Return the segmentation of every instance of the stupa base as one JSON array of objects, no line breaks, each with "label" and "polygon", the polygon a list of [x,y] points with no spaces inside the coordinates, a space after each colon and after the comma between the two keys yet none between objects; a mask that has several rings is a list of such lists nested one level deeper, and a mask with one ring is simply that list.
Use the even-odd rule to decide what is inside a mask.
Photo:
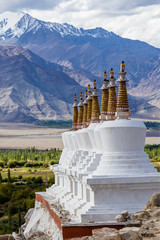
[{"label": "stupa base", "polygon": [[155,193],[160,191],[160,176],[157,172],[157,174],[146,174],[148,175],[135,174],[131,176],[117,176],[119,175],[105,177],[99,176],[93,176],[89,179],[90,178],[86,179],[86,183],[89,185],[92,192],[90,201],[94,203],[85,211],[86,212],[81,214],[81,222],[85,223],[90,221],[99,222],[108,222],[112,221],[115,222],[115,217],[123,211],[127,210],[131,215],[136,212],[141,211],[144,207],[149,198]]},{"label": "stupa base", "polygon": [[75,238],[78,238],[86,236],[91,236],[92,234],[92,230],[101,228],[106,227],[121,229],[125,226],[125,223],[115,223],[111,222],[105,223],[99,223],[91,222],[85,223],[77,222],[76,219],[72,218],[72,215],[68,214],[65,209],[60,206],[55,200],[54,202],[52,197],[45,192],[41,192],[36,194],[36,199],[35,208],[32,216],[30,220],[29,224],[25,230],[24,235],[24,236],[28,238],[33,236],[33,235],[37,233],[32,231],[38,227],[37,231],[40,235],[40,231],[39,228],[48,234],[49,239],[58,240],[63,240]]}]

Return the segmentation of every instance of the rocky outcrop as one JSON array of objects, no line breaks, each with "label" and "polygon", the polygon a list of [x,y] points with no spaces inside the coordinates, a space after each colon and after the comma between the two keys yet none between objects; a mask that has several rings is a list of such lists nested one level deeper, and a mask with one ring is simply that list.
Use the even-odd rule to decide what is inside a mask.
[{"label": "rocky outcrop", "polygon": [[122,213],[116,216],[116,221],[119,222],[125,222],[131,220],[131,217],[129,213],[127,212],[129,211],[123,211]]},{"label": "rocky outcrop", "polygon": [[36,203],[36,207],[35,205],[34,211],[28,212],[25,218],[27,220],[24,229],[23,227],[23,232],[21,232],[21,236],[25,237],[24,238],[24,239],[31,240],[54,240],[56,239],[63,240],[62,233],[60,229],[57,226],[54,221],[51,217],[49,212],[41,203],[37,202]]},{"label": "rocky outcrop", "polygon": [[81,239],[85,240],[89,240],[93,239],[94,240],[107,240],[105,239],[112,240],[121,240],[120,234],[119,234],[118,230],[111,228],[105,228],[101,229],[93,230],[93,238],[89,237],[90,238],[85,237]]},{"label": "rocky outcrop", "polygon": [[8,234],[4,235],[0,235],[0,240],[15,240],[15,239],[12,235]]},{"label": "rocky outcrop", "polygon": [[143,239],[141,233],[140,235],[139,228],[137,227],[126,227],[122,229],[119,231],[120,236],[120,240],[130,240],[128,239],[133,240],[141,240]]},{"label": "rocky outcrop", "polygon": [[160,193],[155,193],[147,203],[144,208],[144,210],[151,209],[155,209],[156,207],[160,207]]}]

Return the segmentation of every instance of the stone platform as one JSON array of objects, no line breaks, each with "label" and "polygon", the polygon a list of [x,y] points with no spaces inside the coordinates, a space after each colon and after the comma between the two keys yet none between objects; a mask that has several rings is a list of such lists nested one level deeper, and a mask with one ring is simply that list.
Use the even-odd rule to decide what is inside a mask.
[{"label": "stone platform", "polygon": [[64,210],[62,206],[58,202],[45,192],[36,193],[36,202],[35,207],[29,222],[24,232],[25,239],[42,239],[65,240],[79,237],[88,236],[92,236],[92,230],[101,228],[106,227],[112,228],[121,229],[125,226],[125,223],[106,223],[108,224],[102,223],[81,223],[77,222],[77,219],[70,215],[68,211]]}]

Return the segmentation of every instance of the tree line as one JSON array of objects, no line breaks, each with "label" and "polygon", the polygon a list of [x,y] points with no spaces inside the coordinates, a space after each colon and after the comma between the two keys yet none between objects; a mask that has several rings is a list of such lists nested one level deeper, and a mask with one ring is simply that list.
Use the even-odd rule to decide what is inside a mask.
[{"label": "tree line", "polygon": [[1,168],[5,167],[12,168],[25,166],[26,167],[41,167],[39,166],[47,167],[50,165],[57,164],[59,160],[61,153],[61,152],[58,148],[58,150],[55,148],[48,150],[46,148],[46,151],[38,150],[34,148],[26,148],[28,149],[9,150],[0,150],[0,166]]}]

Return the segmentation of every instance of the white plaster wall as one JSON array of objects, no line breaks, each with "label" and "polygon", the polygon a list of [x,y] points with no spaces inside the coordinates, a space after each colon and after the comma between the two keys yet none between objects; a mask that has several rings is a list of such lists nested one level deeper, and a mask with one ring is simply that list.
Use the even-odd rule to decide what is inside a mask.
[{"label": "white plaster wall", "polygon": [[[100,134],[100,128],[102,124],[103,123],[99,123],[99,125],[98,123],[94,129],[94,134],[96,143],[97,151],[98,151],[102,152],[103,151],[103,147],[102,140]],[[105,145],[107,144],[106,142]]]},{"label": "white plaster wall", "polygon": [[126,120],[122,119],[124,120],[107,121],[103,122],[103,123],[100,128],[100,135],[102,140],[103,148],[104,152],[117,152],[144,151],[145,138],[146,134],[146,128],[143,122],[139,121],[130,120]]},{"label": "white plaster wall", "polygon": [[94,131],[95,128],[98,123],[91,123],[87,129],[89,136],[93,149],[94,150],[96,150],[97,147],[95,138]]},{"label": "white plaster wall", "polygon": [[73,147],[74,150],[78,150],[78,145],[76,139],[74,131],[71,135],[71,139]]},{"label": "white plaster wall", "polygon": [[81,130],[80,135],[79,133],[83,146],[83,150],[84,150],[88,151],[92,149],[93,147],[91,143],[91,141],[89,137],[88,130],[89,129],[85,128]]},{"label": "white plaster wall", "polygon": [[78,145],[78,149],[81,150],[83,149],[83,145],[80,137],[79,136],[80,131],[81,133],[81,129],[80,129],[76,131],[75,134],[76,141]]}]

